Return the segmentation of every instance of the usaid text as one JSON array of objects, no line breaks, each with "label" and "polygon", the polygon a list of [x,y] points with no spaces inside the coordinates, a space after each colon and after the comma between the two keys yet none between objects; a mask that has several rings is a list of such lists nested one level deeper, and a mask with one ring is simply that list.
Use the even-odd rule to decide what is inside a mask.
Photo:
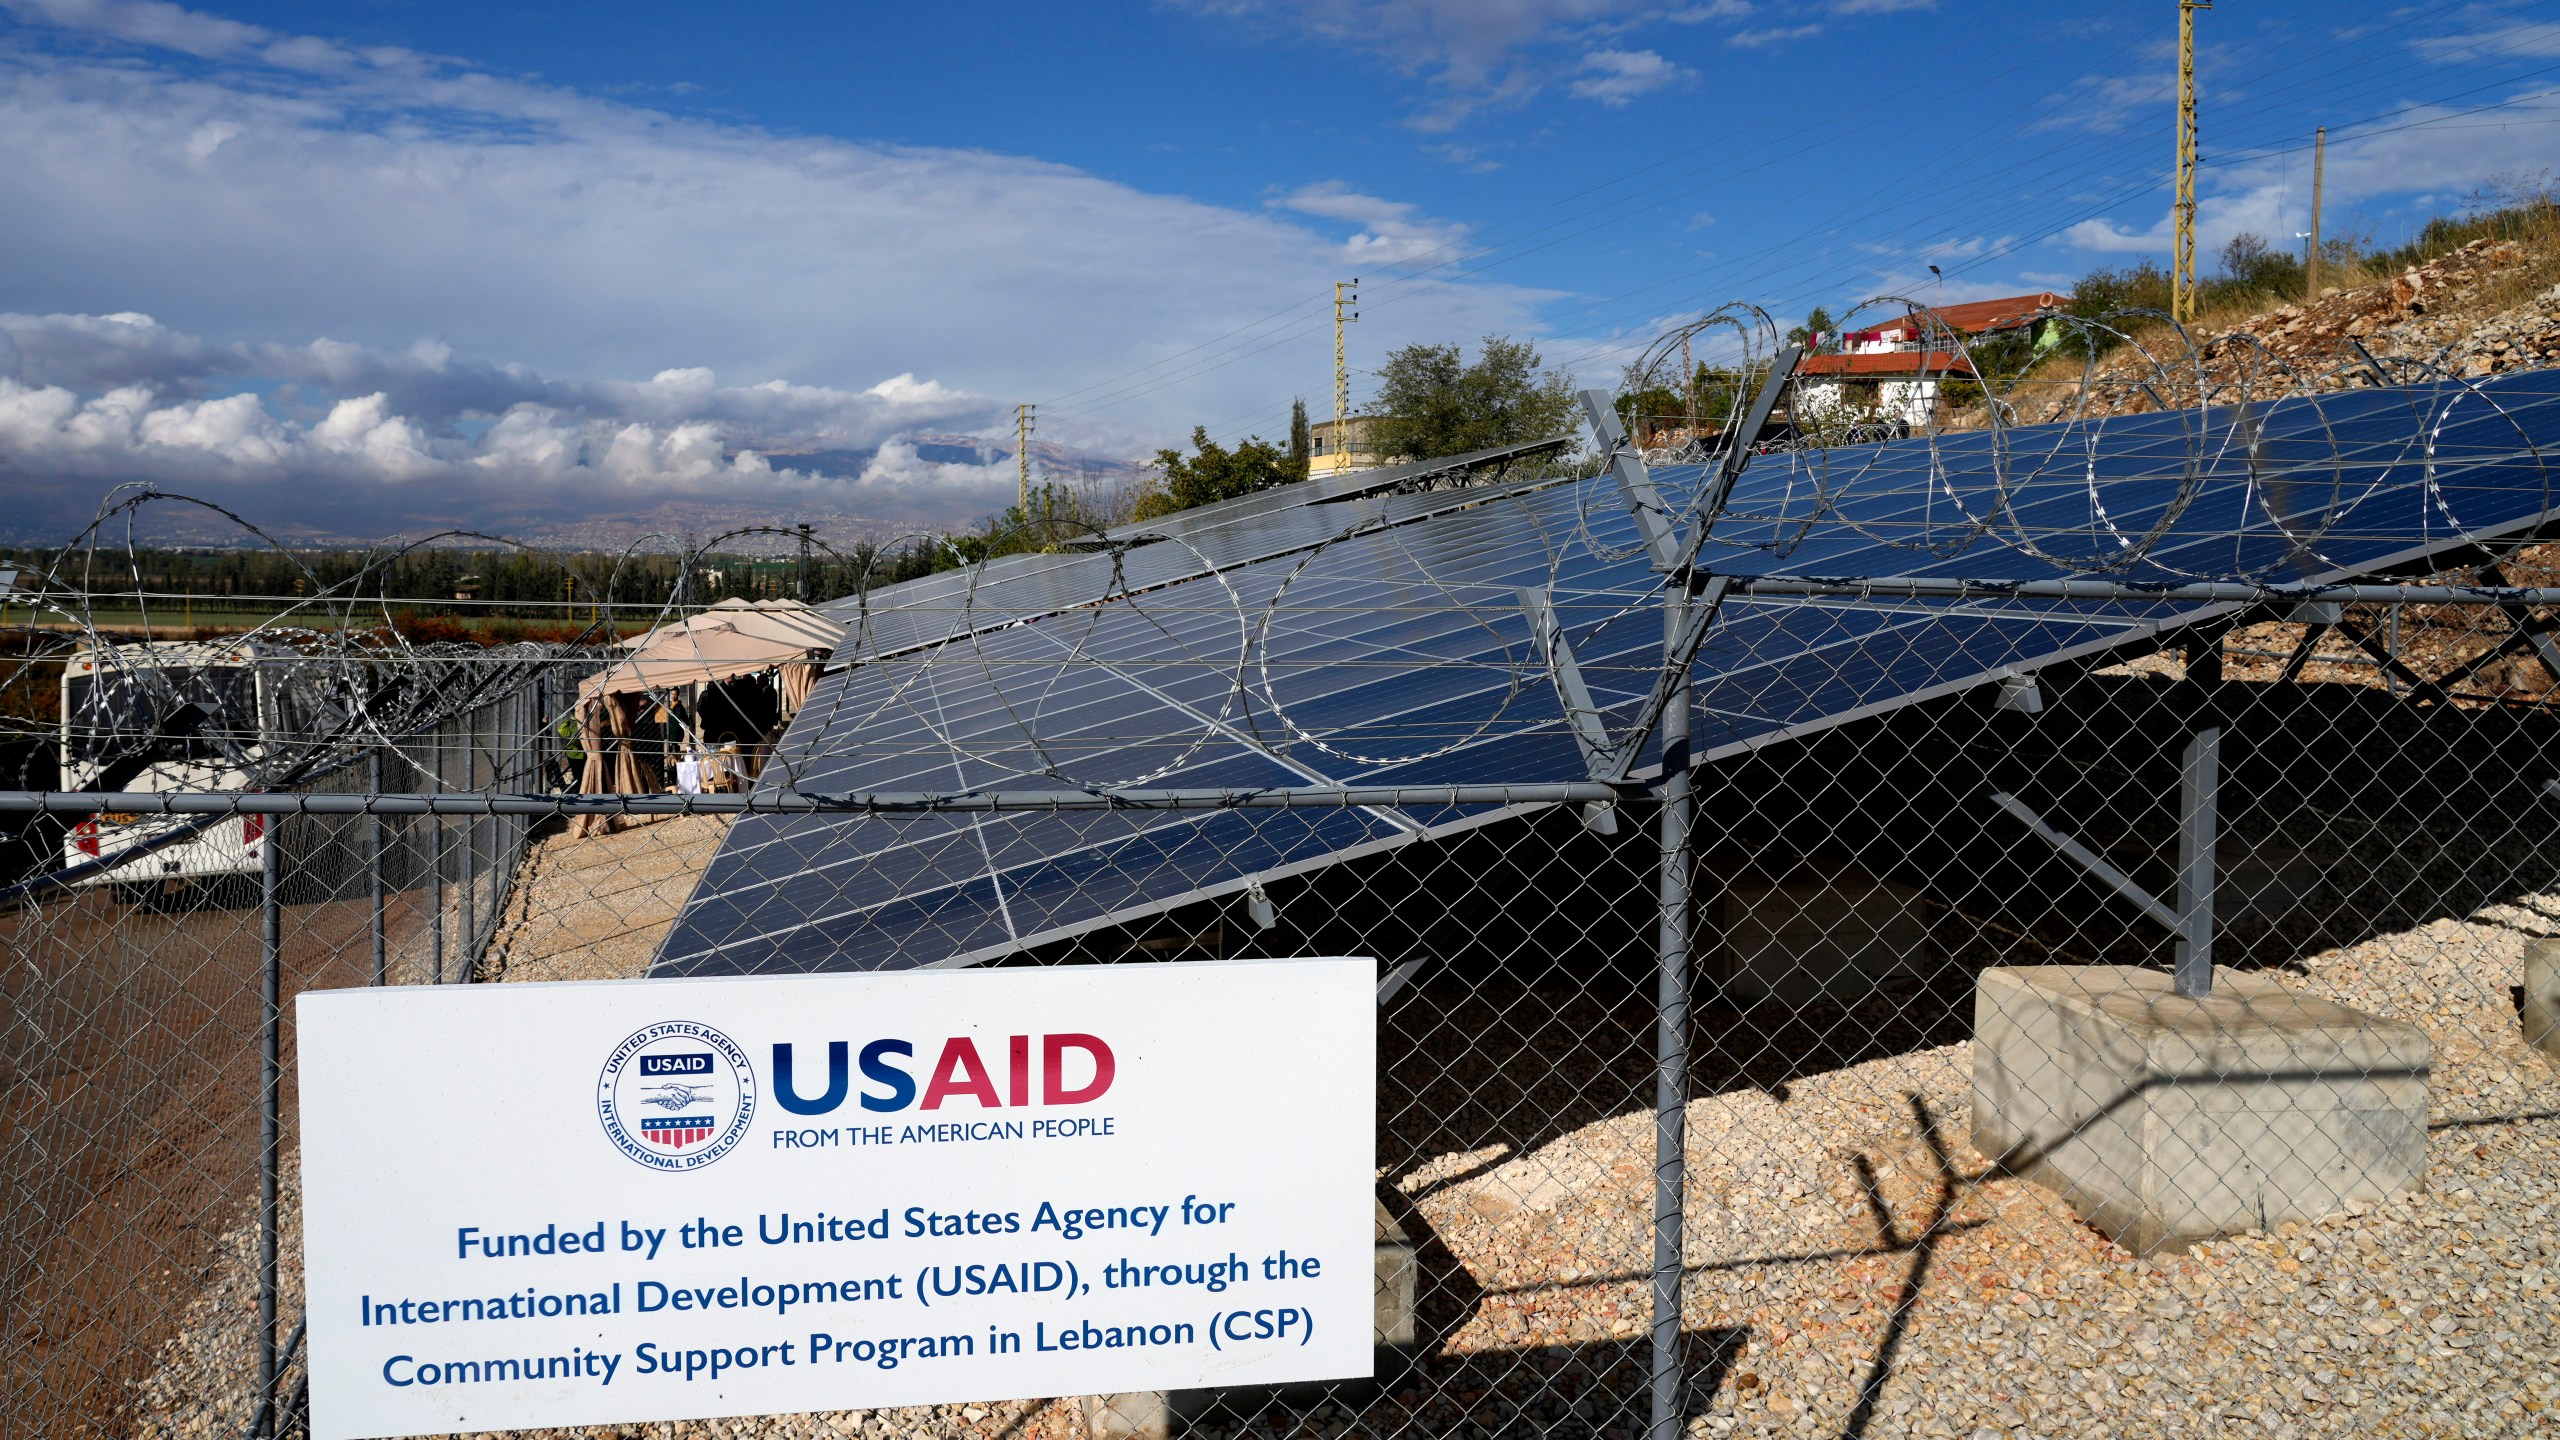
[{"label": "usaid text", "polygon": [[[621,1423],[1212,1385],[1263,1385],[1368,1374],[1373,1336],[1374,962],[1309,961],[319,992],[300,1000],[307,1297],[315,1437],[347,1437]],[[460,1130],[385,1123],[413,1111],[471,1118]]]}]

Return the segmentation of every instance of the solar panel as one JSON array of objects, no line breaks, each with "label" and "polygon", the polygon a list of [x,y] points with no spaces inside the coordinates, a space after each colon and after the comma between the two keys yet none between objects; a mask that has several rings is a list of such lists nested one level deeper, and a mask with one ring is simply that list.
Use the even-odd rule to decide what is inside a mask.
[{"label": "solar panel", "polygon": [[[1144,591],[1324,543],[1345,531],[1381,521],[1398,521],[1556,483],[1533,464],[1571,444],[1560,437],[1365,471],[1323,476],[1115,528],[1091,539],[1072,539],[1060,549],[1002,556],[984,564],[920,577],[819,607],[847,630],[836,660],[860,664],[1129,591]],[[1428,488],[1451,479],[1471,482],[1461,492]]]},{"label": "solar panel", "polygon": [[[1609,479],[1367,499],[1360,526],[1303,525],[1304,505],[1212,530],[1230,563],[1167,566],[1163,582],[1140,587],[1084,555],[1014,580],[982,580],[969,624],[898,648],[854,646],[803,708],[766,773],[809,792],[1547,782],[1588,778],[1517,597],[1524,586],[1549,591],[1606,728],[1625,734],[1653,689],[1663,641],[1657,577]],[[2560,515],[2540,444],[2560,440],[2560,376],[2542,371],[2477,383],[2364,391],[2233,411],[2173,412],[1759,458],[1742,473],[1700,556],[1717,574],[2034,580],[2096,573],[2142,585],[2212,577],[2310,582],[2386,572],[2476,541],[2533,530]],[[1501,808],[1301,811],[1091,811],[899,817],[749,815],[739,818],[660,951],[656,974],[897,967],[937,953],[964,964],[1502,817]],[[1694,755],[1705,762],[2038,666],[2127,644],[2232,607],[2173,601],[1763,599],[1728,597],[1696,661]],[[1698,493],[1703,472],[1686,466],[1653,472],[1676,506]],[[999,625],[987,597],[1027,602]]]}]

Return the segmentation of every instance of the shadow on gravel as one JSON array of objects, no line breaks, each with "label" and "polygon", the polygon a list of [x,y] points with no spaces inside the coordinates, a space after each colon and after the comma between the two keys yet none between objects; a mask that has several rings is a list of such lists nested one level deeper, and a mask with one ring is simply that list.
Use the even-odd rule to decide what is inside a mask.
[{"label": "shadow on gravel", "polygon": [[[1556,1440],[1641,1440],[1649,1417],[1651,1341],[1637,1339],[1415,1357],[1397,1375],[1368,1384],[1272,1392],[1218,1392],[1176,1422],[1175,1433],[1192,1440],[1316,1434],[1534,1436]],[[1749,1338],[1746,1330],[1717,1328],[1687,1332],[1684,1359],[1688,1413],[1698,1414],[1723,1385]]]}]

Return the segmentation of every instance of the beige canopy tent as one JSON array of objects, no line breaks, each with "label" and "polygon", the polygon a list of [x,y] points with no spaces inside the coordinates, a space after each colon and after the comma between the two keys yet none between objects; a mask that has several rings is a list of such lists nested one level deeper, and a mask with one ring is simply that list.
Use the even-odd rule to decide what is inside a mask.
[{"label": "beige canopy tent", "polygon": [[[658,766],[633,743],[648,696],[700,695],[696,687],[771,673],[781,719],[786,723],[813,690],[820,667],[842,638],[843,627],[798,601],[730,599],[684,619],[622,641],[626,654],[581,683],[576,723],[585,756],[580,793],[649,793],[665,783]],[[594,833],[609,828],[602,817],[581,817],[573,833]],[[756,773],[769,734],[746,760],[746,774]]]},{"label": "beige canopy tent", "polygon": [[629,654],[581,684],[581,701],[595,695],[656,691],[796,665],[821,663],[842,639],[843,627],[797,600],[748,601],[731,598],[683,620],[622,641]]}]

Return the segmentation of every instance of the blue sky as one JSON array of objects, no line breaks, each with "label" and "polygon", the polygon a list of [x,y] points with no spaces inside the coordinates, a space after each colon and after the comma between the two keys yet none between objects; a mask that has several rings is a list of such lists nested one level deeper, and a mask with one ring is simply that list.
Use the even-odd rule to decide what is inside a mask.
[{"label": "blue sky", "polygon": [[[0,386],[0,485],[63,503],[138,478],[286,510],[310,495],[381,497],[382,523],[642,513],[660,502],[767,503],[825,512],[965,517],[1011,489],[1004,442],[970,464],[914,436],[1008,435],[1015,401],[1040,402],[1044,437],[1106,457],[1139,455],[1190,430],[1279,433],[1292,394],[1330,405],[1329,281],[1362,278],[1355,367],[1401,344],[1522,333],[1592,383],[1678,317],[1746,298],[1787,319],[1886,292],[1958,299],[2064,286],[2094,265],[2165,256],[2175,6],[1906,0],[1169,0],[1149,6],[527,5],[0,0]],[[2199,17],[2206,252],[2243,227],[2285,241],[2306,223],[2311,128],[2330,125],[2328,226],[2390,242],[2498,173],[2545,169],[2560,146],[2560,4],[2225,4]]]}]

